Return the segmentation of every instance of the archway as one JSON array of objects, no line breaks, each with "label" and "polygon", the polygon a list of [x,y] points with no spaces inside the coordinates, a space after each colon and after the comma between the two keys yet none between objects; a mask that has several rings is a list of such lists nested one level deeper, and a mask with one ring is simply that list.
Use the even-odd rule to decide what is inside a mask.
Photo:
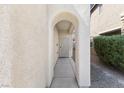
[{"label": "archway", "polygon": [[[73,38],[74,32],[75,30],[73,29],[75,29],[73,24],[69,21],[65,20],[61,20],[60,22],[56,23],[55,28],[54,26],[55,33],[54,31],[55,34],[54,39],[58,39],[59,40],[55,40],[53,41],[57,43],[53,44],[58,46],[57,51],[58,49],[57,54],[58,52],[58,57],[62,58],[60,57],[65,58],[72,57],[72,51],[73,47],[72,49],[73,45],[73,40],[74,36]],[[56,38],[57,37],[59,38]]]},{"label": "archway", "polygon": [[[78,20],[77,19],[76,16],[73,15],[72,13],[69,13],[69,12],[64,12],[57,15],[57,16],[55,16],[54,20],[53,20],[53,23],[52,23],[52,29],[54,29],[52,30],[53,31],[53,50],[52,51],[53,51],[53,58],[54,58],[54,60],[52,64],[54,69],[55,64],[59,64],[55,62],[59,62],[57,60],[62,61],[62,58],[63,58],[63,61],[65,61],[64,63],[66,63],[66,60],[68,64],[67,64],[68,66],[63,65],[65,66],[65,69],[63,69],[63,71],[62,70],[62,68],[60,73],[65,71],[65,73],[69,71],[65,71],[65,69],[67,69],[68,70],[68,68],[66,68],[66,67],[70,67],[69,69],[72,69],[70,72],[70,73],[72,73],[70,77],[72,76],[72,78],[76,79],[73,76],[75,76],[75,74],[74,71],[73,71],[74,69],[72,69],[72,67],[71,67],[71,63],[69,62],[68,61],[71,61],[73,56],[73,59],[76,59],[74,58],[75,56],[74,56],[76,52],[73,52],[74,46],[75,44],[74,43],[75,43],[75,41],[78,39],[76,38],[76,33],[78,33]],[[69,59],[69,60],[67,58],[71,58],[71,59]],[[64,75],[64,77],[66,77],[66,75]],[[61,60],[59,60],[61,58]],[[59,72],[59,70],[57,72]],[[56,73],[56,71],[55,72]],[[61,77],[61,75],[60,76]],[[74,55],[73,54],[74,54]],[[64,59],[65,58],[65,59]],[[68,60],[68,61],[67,60]],[[76,60],[75,61],[76,61]],[[60,66],[61,67],[61,66]],[[63,66],[62,66],[63,67]],[[58,68],[58,67],[57,67]],[[56,69],[56,68],[55,69]],[[54,72],[54,71],[53,71]],[[74,74],[74,75],[73,75]],[[58,76],[58,75],[57,75]],[[63,77],[63,76],[62,76]]]},{"label": "archway", "polygon": [[[62,21],[68,21],[72,23],[75,28],[75,37],[76,37],[74,41],[76,41],[76,46],[74,54],[75,54],[75,62],[72,63],[74,63],[73,66],[78,84],[80,87],[87,86],[91,85],[90,84],[90,55],[89,57],[90,52],[89,49],[90,49],[89,45],[90,39],[89,35],[90,29],[89,31],[89,26],[88,21],[89,23],[89,18],[88,13],[90,13],[83,10],[87,9],[87,6],[84,6],[84,9],[81,10],[85,12],[81,12],[80,14],[79,9],[80,11],[81,7],[78,7],[74,9],[74,10],[69,7],[68,8],[62,7],[55,6],[57,7],[55,7],[51,6],[50,12],[48,17],[49,19],[48,24],[49,28],[48,26],[49,38],[48,36],[49,44],[48,42],[49,46],[48,49],[49,53],[48,58],[48,84],[49,86],[53,78],[54,74],[55,70],[54,72],[56,62],[54,54],[55,54],[54,47],[55,46],[54,41],[54,32],[55,32],[54,28],[56,24]],[[61,65],[60,67],[62,67]]]},{"label": "archway", "polygon": [[[63,12],[61,13],[60,13],[56,16],[55,17],[52,24],[53,29],[55,34],[53,35],[55,35],[54,38],[54,42],[56,42],[55,44],[54,43],[54,47],[56,47],[57,45],[58,48],[54,48],[55,50],[54,49],[55,53],[57,53],[56,56],[57,54],[59,55],[55,57],[74,57],[72,58],[75,59],[75,53],[77,53],[73,51],[75,51],[75,42],[77,38],[76,39],[76,35],[78,32],[78,21],[77,17],[73,14],[69,12]],[[58,37],[59,40],[56,40],[58,41],[57,43],[56,41],[55,38]],[[56,36],[56,32],[57,34],[58,36]],[[54,58],[56,59],[58,58]]]}]

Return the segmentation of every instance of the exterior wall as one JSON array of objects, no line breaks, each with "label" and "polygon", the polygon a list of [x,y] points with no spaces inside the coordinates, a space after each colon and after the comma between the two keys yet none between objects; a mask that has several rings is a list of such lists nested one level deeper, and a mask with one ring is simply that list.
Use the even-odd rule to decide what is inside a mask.
[{"label": "exterior wall", "polygon": [[14,52],[14,57],[11,63],[12,64],[11,75],[11,79],[12,87],[46,87],[46,75],[47,71],[46,67],[48,60],[48,44],[47,40],[48,36],[47,27],[47,20],[46,15],[47,17],[46,5],[10,5],[10,22],[11,32],[13,35],[13,46],[12,48]]},{"label": "exterior wall", "polygon": [[[72,22],[75,27],[77,31],[77,51],[75,67],[76,68],[75,72],[79,73],[77,74],[76,74],[78,81],[79,86],[89,86],[90,84],[90,70],[89,43],[89,5],[0,5],[0,31],[0,65],[0,87],[49,87],[53,78],[54,72],[55,61],[56,61],[58,55],[54,53],[57,51],[57,47],[55,45],[58,41],[58,33],[54,31],[54,19],[58,19],[64,17],[64,19],[67,19]],[[58,18],[56,18],[59,13],[63,13],[65,14]],[[77,18],[78,20],[80,22],[77,22]],[[67,13],[69,12],[70,14]]]},{"label": "exterior wall", "polygon": [[90,14],[89,9],[90,11],[90,6],[86,4],[84,5],[75,5],[75,7],[74,7],[77,12],[78,16],[79,15],[78,19],[79,17],[79,24],[76,39],[77,37],[77,43],[78,49],[76,49],[78,53],[76,57],[79,58],[75,60],[79,60],[77,62],[78,66],[77,64],[78,71],[77,69],[78,78],[77,76],[78,80],[78,85],[81,87],[89,87],[90,85],[90,24],[89,26],[90,22],[89,24],[90,20]]},{"label": "exterior wall", "polygon": [[54,65],[55,65],[59,56],[59,37],[57,29],[55,27],[54,34],[54,57],[55,61],[54,59]]},{"label": "exterior wall", "polygon": [[103,4],[100,15],[99,12],[99,7],[97,8],[96,9],[91,15],[91,21],[90,26],[91,24],[91,30],[90,32],[91,36],[95,36],[99,34],[100,33],[108,31],[110,31],[117,28],[121,28],[121,22],[120,17],[122,16],[120,16],[124,11],[124,5],[122,4]]},{"label": "exterior wall", "polygon": [[13,51],[11,50],[12,46],[12,34],[10,28],[9,22],[10,22],[9,10],[9,6],[5,5],[0,5],[0,87],[11,87],[11,64],[13,56]]}]

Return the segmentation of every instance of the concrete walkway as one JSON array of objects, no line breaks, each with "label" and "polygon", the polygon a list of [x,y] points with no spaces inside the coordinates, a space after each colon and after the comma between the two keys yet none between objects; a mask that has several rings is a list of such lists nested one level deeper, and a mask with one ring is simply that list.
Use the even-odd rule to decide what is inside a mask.
[{"label": "concrete walkway", "polygon": [[54,76],[51,86],[51,88],[78,88],[78,87],[75,77],[72,67],[71,63],[72,59],[70,58],[59,58],[56,65],[55,66]]}]

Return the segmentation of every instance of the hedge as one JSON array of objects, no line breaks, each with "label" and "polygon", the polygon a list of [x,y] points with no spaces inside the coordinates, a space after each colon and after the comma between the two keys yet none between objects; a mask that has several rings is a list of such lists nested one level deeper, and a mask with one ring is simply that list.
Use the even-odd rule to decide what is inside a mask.
[{"label": "hedge", "polygon": [[94,47],[97,54],[101,61],[108,64],[120,69],[124,71],[124,35],[115,35],[111,36],[99,36],[94,38]]}]

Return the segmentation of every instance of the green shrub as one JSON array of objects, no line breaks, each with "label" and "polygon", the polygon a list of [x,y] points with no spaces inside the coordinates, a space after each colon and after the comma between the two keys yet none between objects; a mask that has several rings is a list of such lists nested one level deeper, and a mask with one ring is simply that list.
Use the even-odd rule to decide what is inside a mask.
[{"label": "green shrub", "polygon": [[94,38],[94,47],[97,54],[101,61],[102,61],[117,68],[124,70],[124,36],[118,35],[114,35],[112,36],[99,36]]}]

